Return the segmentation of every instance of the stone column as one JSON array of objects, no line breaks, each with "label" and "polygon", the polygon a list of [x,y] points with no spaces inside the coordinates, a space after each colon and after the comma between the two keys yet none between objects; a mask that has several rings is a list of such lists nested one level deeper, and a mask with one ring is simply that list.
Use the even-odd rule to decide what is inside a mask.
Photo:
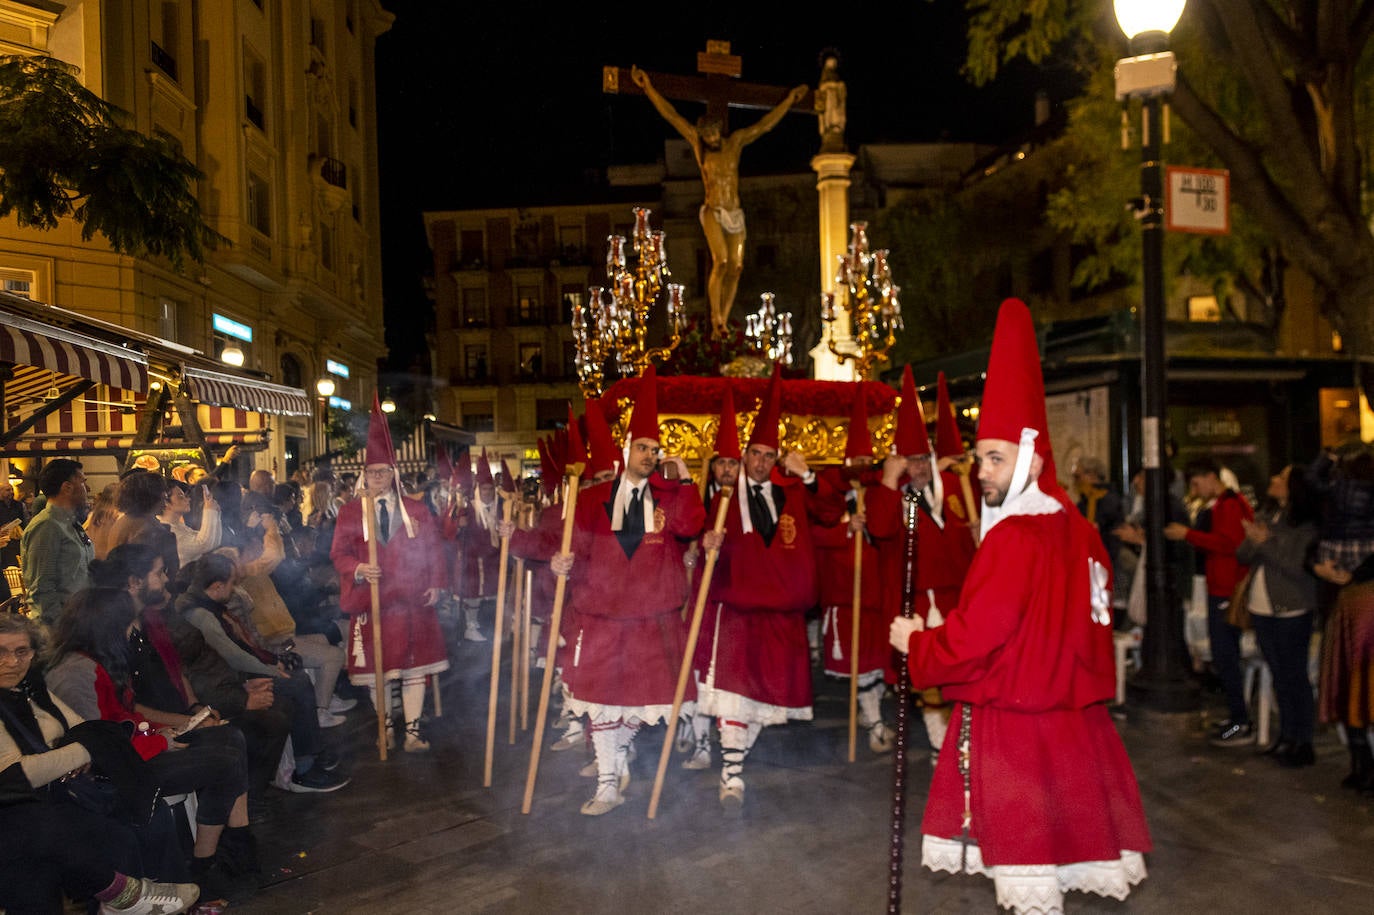
[{"label": "stone column", "polygon": [[[810,161],[818,176],[820,268],[820,291],[836,293],[835,280],[839,256],[846,253],[849,241],[849,215],[847,191],[850,185],[850,172],[856,157],[848,152],[820,153]],[[855,381],[853,361],[840,365],[828,346],[832,333],[838,348],[847,349],[851,338],[850,320],[844,297],[836,295],[836,321],[832,324],[822,323],[822,339],[810,352],[813,362],[813,377],[818,380]],[[811,307],[820,309],[819,295],[811,302]]]}]

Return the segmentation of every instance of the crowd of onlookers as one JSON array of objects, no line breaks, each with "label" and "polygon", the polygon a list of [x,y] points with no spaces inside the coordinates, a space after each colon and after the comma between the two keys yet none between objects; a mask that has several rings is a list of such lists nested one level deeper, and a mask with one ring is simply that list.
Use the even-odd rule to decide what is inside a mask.
[{"label": "crowd of onlookers", "polygon": [[321,471],[314,480],[277,481],[266,469],[253,471],[245,488],[232,476],[232,453],[215,469],[184,464],[173,475],[133,468],[92,496],[81,463],[65,458],[50,460],[37,475],[31,500],[18,499],[10,483],[0,484],[0,547],[4,565],[21,571],[0,596],[9,597],[0,624],[0,835],[9,836],[0,855],[0,913],[62,912],[65,898],[88,903],[93,912],[169,913],[190,909],[208,915],[254,895],[260,878],[254,833],[273,817],[272,790],[326,795],[350,782],[327,733],[357,702],[343,679],[345,626],[329,551],[337,508],[352,495],[351,482]]}]

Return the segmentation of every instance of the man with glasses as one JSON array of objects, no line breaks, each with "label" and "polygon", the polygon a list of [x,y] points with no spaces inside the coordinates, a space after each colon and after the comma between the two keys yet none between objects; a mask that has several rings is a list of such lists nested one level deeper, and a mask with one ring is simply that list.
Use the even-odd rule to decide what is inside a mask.
[{"label": "man with glasses", "polygon": [[80,463],[72,459],[58,458],[49,462],[39,474],[38,486],[46,501],[44,508],[34,517],[25,530],[21,542],[24,584],[44,623],[50,626],[55,625],[65,602],[74,593],[89,586],[89,565],[94,556],[93,544],[81,526],[89,507],[89,491],[85,474]]}]

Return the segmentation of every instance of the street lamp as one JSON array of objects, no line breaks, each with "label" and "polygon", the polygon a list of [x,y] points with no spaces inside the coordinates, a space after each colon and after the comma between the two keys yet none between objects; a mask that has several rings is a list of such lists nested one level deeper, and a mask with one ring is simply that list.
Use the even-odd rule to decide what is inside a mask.
[{"label": "street lamp", "polygon": [[1116,16],[1130,43],[1131,56],[1118,61],[1115,69],[1117,100],[1142,99],[1141,196],[1131,203],[1142,229],[1141,385],[1142,391],[1141,444],[1145,494],[1144,562],[1137,574],[1145,574],[1147,611],[1142,650],[1142,668],[1129,685],[1131,694],[1147,705],[1166,711],[1183,711],[1197,706],[1198,688],[1188,674],[1180,603],[1169,576],[1163,528],[1169,522],[1164,464],[1166,396],[1165,306],[1163,266],[1163,185],[1159,158],[1163,100],[1176,86],[1176,61],[1168,46],[1169,35],[1182,14],[1186,0],[1114,0]]},{"label": "street lamp", "polygon": [[320,377],[316,383],[316,388],[317,392],[321,398],[327,398],[333,395],[336,390],[336,384],[330,375],[325,375]]},{"label": "street lamp", "polygon": [[380,407],[383,413],[390,414],[394,413],[397,409],[397,405],[389,395],[381,402]]}]

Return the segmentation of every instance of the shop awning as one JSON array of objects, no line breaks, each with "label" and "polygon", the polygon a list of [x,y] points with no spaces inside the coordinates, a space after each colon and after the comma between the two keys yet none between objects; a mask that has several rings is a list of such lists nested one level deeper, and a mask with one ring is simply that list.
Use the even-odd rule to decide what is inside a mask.
[{"label": "shop awning", "polygon": [[146,392],[149,383],[147,358],[141,353],[67,329],[44,324],[21,315],[6,312],[4,325],[0,325],[0,362],[39,367],[64,375],[78,377],[119,389]]},{"label": "shop awning", "polygon": [[312,402],[308,395],[301,389],[274,384],[241,375],[233,375],[186,365],[183,378],[189,381],[193,398],[204,404],[232,407],[256,412],[292,416],[308,416],[312,414]]},{"label": "shop awning", "polygon": [[[183,446],[187,444],[179,440],[161,440],[150,443],[136,443],[134,435],[70,437],[46,435],[27,436],[0,449],[0,457],[21,457],[35,455],[62,455],[73,454],[126,452],[132,448]],[[249,450],[260,448],[269,441],[269,433],[262,432],[230,432],[204,433],[205,444],[215,448],[223,448],[234,444]]]}]

